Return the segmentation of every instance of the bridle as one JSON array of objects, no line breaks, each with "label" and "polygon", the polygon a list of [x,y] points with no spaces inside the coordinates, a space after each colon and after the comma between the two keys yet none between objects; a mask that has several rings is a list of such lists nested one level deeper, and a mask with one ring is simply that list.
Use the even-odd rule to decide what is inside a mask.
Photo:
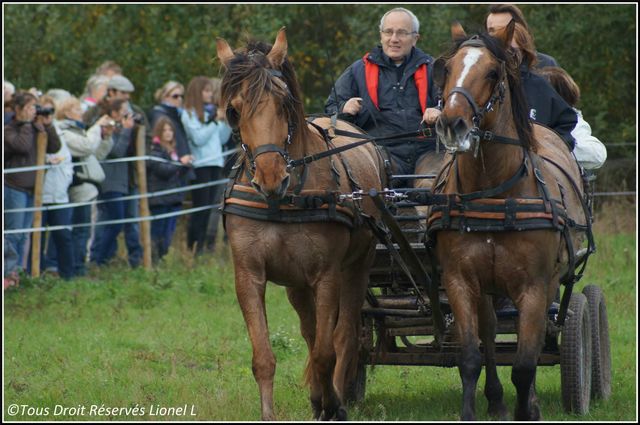
[{"label": "bridle", "polygon": [[[454,94],[459,93],[467,100],[473,111],[472,121],[473,127],[469,133],[472,142],[476,147],[476,151],[481,140],[488,140],[501,141],[504,143],[516,144],[521,145],[519,141],[494,135],[492,132],[487,131],[483,132],[480,128],[480,124],[487,113],[492,112],[495,104],[499,105],[503,103],[505,94],[506,87],[505,80],[507,76],[506,71],[506,65],[503,60],[499,60],[500,66],[500,72],[496,83],[492,91],[490,98],[482,108],[479,107],[471,94],[463,87],[459,86],[455,87],[446,95],[445,102]],[[466,46],[475,47],[486,48],[485,44],[478,36],[474,36],[460,45],[459,49]]]},{"label": "bridle", "polygon": [[[249,146],[243,142],[237,124],[237,117],[230,117],[229,114],[233,112],[228,107],[227,112],[227,119],[235,134],[240,143],[241,148],[245,152],[248,161],[250,165],[251,173],[255,173],[256,169],[256,162],[257,157],[265,153],[275,152],[279,154],[284,160],[287,165],[287,173],[291,168],[291,160],[289,154],[288,149],[292,142],[296,127],[292,120],[291,116],[287,116],[288,124],[287,136],[283,142],[284,148],[274,144],[267,144],[259,146],[252,152]],[[283,88],[287,91],[287,96],[292,97],[291,93],[287,85],[284,81],[282,71],[267,68],[266,70],[273,79],[277,78],[282,82]]]}]

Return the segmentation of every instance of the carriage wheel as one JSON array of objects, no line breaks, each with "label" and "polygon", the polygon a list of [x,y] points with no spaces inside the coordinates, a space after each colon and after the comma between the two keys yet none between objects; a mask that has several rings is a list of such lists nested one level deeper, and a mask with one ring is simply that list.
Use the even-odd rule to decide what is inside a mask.
[{"label": "carriage wheel", "polygon": [[593,398],[608,399],[611,394],[611,354],[607,312],[604,295],[601,289],[595,285],[587,285],[582,292],[586,297],[588,302],[591,319],[592,357],[592,383],[591,394]]},{"label": "carriage wheel", "polygon": [[588,413],[591,389],[591,328],[588,301],[582,293],[572,293],[568,309],[573,313],[566,320],[562,329],[560,350],[561,360],[561,383],[563,406],[567,412],[583,415]]}]

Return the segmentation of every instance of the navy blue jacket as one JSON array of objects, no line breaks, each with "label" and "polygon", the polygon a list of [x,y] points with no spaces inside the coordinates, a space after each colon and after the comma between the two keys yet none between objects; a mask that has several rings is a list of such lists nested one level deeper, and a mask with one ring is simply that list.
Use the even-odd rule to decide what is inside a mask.
[{"label": "navy blue jacket", "polygon": [[[427,64],[427,107],[433,107],[437,105],[436,92],[432,77],[433,58],[419,49],[414,47],[409,55],[401,66],[402,72],[398,72],[398,68],[383,52],[381,46],[377,46],[368,56],[369,61],[378,65],[379,69],[378,94],[379,111],[375,106],[368,93],[365,78],[365,65],[362,59],[358,60],[348,67],[335,83],[335,93],[333,89],[325,104],[325,112],[329,114],[341,113],[345,103],[352,97],[361,97],[363,102],[361,111],[355,116],[348,114],[339,115],[340,119],[345,119],[354,123],[368,133],[375,136],[405,133],[419,130],[423,114],[416,85],[414,79],[414,74],[422,64]],[[406,141],[400,140],[388,146],[391,150],[398,151]]]},{"label": "navy blue jacket", "polygon": [[556,131],[565,141],[569,146],[572,151],[575,146],[575,140],[571,134],[577,123],[577,115],[575,111],[553,88],[544,78],[531,72],[524,64],[520,69],[521,73],[521,81],[529,107],[529,115],[532,120],[536,122],[544,125]]}]

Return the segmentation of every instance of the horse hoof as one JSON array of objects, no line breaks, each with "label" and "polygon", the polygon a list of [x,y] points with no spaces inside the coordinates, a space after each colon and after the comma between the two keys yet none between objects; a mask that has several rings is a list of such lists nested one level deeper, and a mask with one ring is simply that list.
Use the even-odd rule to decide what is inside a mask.
[{"label": "horse hoof", "polygon": [[347,421],[348,417],[346,409],[344,407],[340,407],[336,410],[330,410],[332,411],[323,410],[320,416],[315,420],[328,421]]},{"label": "horse hoof", "polygon": [[542,419],[539,407],[533,405],[529,411],[520,411],[516,410],[514,417],[515,421],[539,421]]},{"label": "horse hoof", "polygon": [[347,421],[348,419],[347,412],[345,408],[344,407],[340,407],[337,411],[335,416],[335,420],[340,421]]},{"label": "horse hoof", "polygon": [[495,420],[502,421],[509,421],[509,415],[507,407],[501,403],[496,406],[489,406],[487,413],[489,417]]}]

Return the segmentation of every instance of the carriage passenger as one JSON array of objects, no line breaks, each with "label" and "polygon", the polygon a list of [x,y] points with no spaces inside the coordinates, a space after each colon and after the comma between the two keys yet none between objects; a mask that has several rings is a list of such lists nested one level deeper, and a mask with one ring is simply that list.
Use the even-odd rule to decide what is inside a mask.
[{"label": "carriage passenger", "polygon": [[[376,136],[398,134],[417,131],[423,122],[430,125],[435,123],[441,111],[437,109],[436,90],[432,81],[432,72],[433,58],[415,46],[419,37],[419,21],[411,11],[403,8],[395,8],[385,13],[380,22],[380,44],[346,69],[337,81],[325,104],[325,112],[331,114],[338,113],[340,118],[354,123],[370,134]],[[402,139],[390,145],[385,145],[390,155],[394,174],[412,174],[419,156],[435,151],[435,141],[431,140]]]},{"label": "carriage passenger", "polygon": [[[528,25],[521,10],[515,4],[494,4],[489,6],[489,12],[485,20],[486,31],[490,34],[494,34],[498,30],[507,26],[511,20],[513,20],[523,26],[526,31],[531,37],[533,39]],[[555,58],[549,55],[536,51],[535,54],[537,61],[531,64],[536,68],[541,68],[549,66],[559,67],[559,65]]]},{"label": "carriage passenger", "polygon": [[537,123],[544,125],[556,131],[573,151],[575,142],[572,132],[576,126],[578,119],[576,112],[553,88],[545,79],[534,73],[532,69],[537,62],[535,46],[532,38],[524,26],[516,22],[511,46],[514,50],[520,65],[520,77],[522,86],[524,90],[526,99],[529,105],[529,114],[531,119]]},{"label": "carriage passenger", "polygon": [[591,127],[583,118],[582,113],[576,106],[580,99],[580,89],[571,76],[564,69],[557,67],[546,67],[536,71],[540,75],[548,81],[559,95],[574,109],[578,117],[578,123],[571,133],[576,142],[574,152],[576,158],[579,164],[584,168],[588,170],[598,169],[603,165],[607,157],[607,151],[605,145],[597,138],[591,134]]}]

